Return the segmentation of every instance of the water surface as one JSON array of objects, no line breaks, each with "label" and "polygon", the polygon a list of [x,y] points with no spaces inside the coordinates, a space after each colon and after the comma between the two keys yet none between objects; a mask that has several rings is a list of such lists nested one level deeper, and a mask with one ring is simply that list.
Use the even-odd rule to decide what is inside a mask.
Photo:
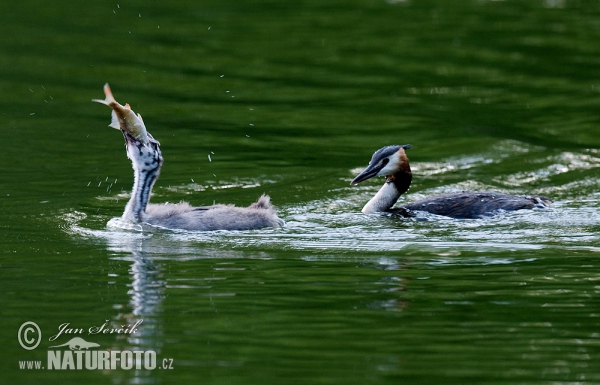
[{"label": "water surface", "polygon": [[[176,1],[163,4],[93,2],[82,7],[59,1],[51,5],[33,0],[0,5],[0,129],[4,133],[0,162],[1,341],[2,383],[82,383],[339,384],[446,383],[599,384],[600,334],[599,204],[600,6],[597,2],[545,1],[317,1],[290,2]],[[281,229],[201,233],[148,229],[140,232],[106,225],[122,213],[133,180],[120,133],[109,128],[109,110],[89,100],[101,97],[103,84],[109,81],[117,99],[142,114],[150,132],[161,142],[165,164],[151,201],[249,204],[263,193],[269,194],[287,225]],[[519,194],[542,194],[555,201],[551,209],[502,214],[481,220],[455,220],[425,215],[410,219],[360,214],[360,209],[384,181],[380,179],[350,187],[349,182],[367,164],[372,153],[383,145],[413,143],[409,154],[415,182],[400,203],[461,190],[490,190]],[[54,371],[19,370],[18,360],[45,360],[51,336],[63,322],[85,328],[105,322],[115,326],[144,320],[138,334],[83,337],[113,350],[154,350],[160,358],[173,359],[174,370]],[[20,348],[15,334],[26,320],[39,324],[44,340],[33,352]]]}]

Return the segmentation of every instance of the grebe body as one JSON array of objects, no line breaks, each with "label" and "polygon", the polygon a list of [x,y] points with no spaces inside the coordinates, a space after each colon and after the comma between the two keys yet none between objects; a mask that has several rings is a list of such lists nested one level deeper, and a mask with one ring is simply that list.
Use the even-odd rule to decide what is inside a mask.
[{"label": "grebe body", "polygon": [[403,216],[414,216],[414,211],[424,211],[434,214],[460,219],[472,219],[492,215],[499,212],[548,207],[551,203],[549,199],[541,196],[522,196],[492,192],[464,192],[440,195],[397,207],[393,207],[400,196],[408,190],[412,181],[412,173],[406,152],[412,145],[392,145],[380,149],[374,153],[368,167],[355,178],[350,184],[354,185],[376,176],[386,176],[386,182],[378,192],[361,210],[365,213],[390,212]]},{"label": "grebe body", "polygon": [[283,221],[279,219],[269,197],[264,195],[248,207],[237,207],[233,205],[218,205],[194,207],[186,202],[158,204],[149,203],[151,191],[159,175],[163,163],[163,159],[160,149],[160,143],[147,131],[140,115],[133,112],[128,104],[123,106],[116,102],[107,83],[104,88],[106,99],[102,100],[93,100],[112,107],[112,121],[110,126],[121,131],[125,140],[127,156],[131,160],[134,173],[134,184],[130,199],[125,208],[122,219],[136,223],[146,223],[151,225],[174,229],[207,231],[208,230],[247,230],[268,227],[279,227],[283,225]]}]

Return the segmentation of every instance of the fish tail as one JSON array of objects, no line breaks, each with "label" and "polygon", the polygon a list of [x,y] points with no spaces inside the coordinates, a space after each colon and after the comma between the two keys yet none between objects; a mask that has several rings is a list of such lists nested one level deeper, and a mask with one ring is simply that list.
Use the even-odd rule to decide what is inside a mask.
[{"label": "fish tail", "polygon": [[97,102],[102,104],[109,105],[116,102],[109,85],[107,82],[104,86],[105,99],[104,100],[98,99],[92,99],[93,102]]}]

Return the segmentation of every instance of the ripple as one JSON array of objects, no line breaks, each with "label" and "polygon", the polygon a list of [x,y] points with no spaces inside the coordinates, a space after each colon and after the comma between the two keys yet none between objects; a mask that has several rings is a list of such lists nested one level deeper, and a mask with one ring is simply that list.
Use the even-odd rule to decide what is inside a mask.
[{"label": "ripple", "polygon": [[[488,252],[500,252],[520,250],[541,250],[546,248],[597,251],[600,240],[600,196],[597,192],[600,185],[600,178],[590,174],[582,178],[571,178],[561,185],[551,184],[539,189],[542,194],[569,198],[555,201],[552,208],[503,213],[483,219],[459,220],[422,213],[413,218],[397,218],[387,215],[363,215],[359,209],[379,187],[371,185],[346,186],[330,189],[328,198],[308,201],[300,204],[279,207],[280,216],[287,222],[285,228],[244,231],[227,231],[195,232],[163,229],[151,226],[130,223],[118,218],[96,218],[92,223],[108,222],[105,229],[93,229],[86,214],[76,211],[63,215],[61,219],[63,230],[74,235],[107,239],[113,245],[128,244],[122,240],[158,237],[152,244],[158,250],[180,252],[185,259],[200,248],[213,248],[217,250],[296,250],[320,253],[399,253],[409,253],[416,250],[453,259],[465,251]],[[507,188],[538,183],[560,175],[591,170],[600,166],[600,159],[595,151],[563,152],[548,156],[538,148],[514,141],[503,141],[480,154],[433,163],[415,163],[421,174],[436,175],[501,163],[513,157],[530,155],[529,164],[542,165],[533,170],[521,171],[496,177],[492,180]],[[469,179],[401,197],[400,203],[439,193],[467,190],[499,189]],[[237,180],[219,183],[218,188],[241,187],[254,187],[263,183],[275,183],[275,179],[264,180]],[[172,187],[181,192],[192,192],[216,187],[192,184]]]},{"label": "ripple", "polygon": [[160,229],[126,222],[119,218],[109,220],[106,229],[93,230],[81,225],[87,215],[76,212],[63,216],[65,231],[75,235],[108,239],[113,243],[122,243],[123,239],[158,236],[165,243],[163,249],[180,249],[181,244],[191,248],[206,246],[236,250],[251,249],[278,250],[301,250],[341,252],[366,252],[373,253],[417,250],[432,253],[459,253],[468,250],[483,252],[526,250],[539,250],[544,248],[571,247],[594,249],[600,240],[596,227],[600,220],[597,208],[572,208],[566,203],[552,209],[500,214],[490,218],[474,220],[457,220],[426,215],[408,219],[377,215],[321,213],[311,211],[314,205],[280,210],[288,225],[282,229],[264,229],[248,231],[226,231],[196,232]]}]

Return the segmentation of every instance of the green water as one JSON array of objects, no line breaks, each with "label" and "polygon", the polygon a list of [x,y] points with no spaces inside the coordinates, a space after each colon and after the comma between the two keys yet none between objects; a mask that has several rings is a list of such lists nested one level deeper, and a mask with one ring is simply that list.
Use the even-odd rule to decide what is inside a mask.
[{"label": "green water", "polygon": [[[594,1],[547,0],[525,1],[256,1],[80,2],[26,0],[0,3],[0,246],[0,383],[301,384],[600,384],[600,2]],[[247,205],[266,192],[287,224],[285,229],[206,233],[125,231],[106,227],[108,220],[121,214],[133,181],[120,133],[107,127],[110,110],[89,100],[102,97],[102,84],[109,82],[117,99],[142,114],[150,132],[160,141],[165,162],[152,202],[186,200],[198,206],[220,202]],[[414,182],[402,203],[444,192],[477,189],[549,196],[554,202],[552,209],[500,215],[483,220],[454,220],[422,216],[408,221],[360,214],[360,209],[383,183],[381,179],[350,187],[349,182],[383,145],[409,143]],[[174,369],[47,370],[47,353],[76,335],[100,345],[100,349],[152,351]],[[36,322],[43,335],[39,346],[31,351],[21,348],[16,334],[25,321]],[[130,325],[143,320],[136,333],[88,335],[89,327]],[[49,340],[66,323],[85,334],[63,334],[53,342]],[[19,361],[41,361],[45,370],[19,369]]]}]

